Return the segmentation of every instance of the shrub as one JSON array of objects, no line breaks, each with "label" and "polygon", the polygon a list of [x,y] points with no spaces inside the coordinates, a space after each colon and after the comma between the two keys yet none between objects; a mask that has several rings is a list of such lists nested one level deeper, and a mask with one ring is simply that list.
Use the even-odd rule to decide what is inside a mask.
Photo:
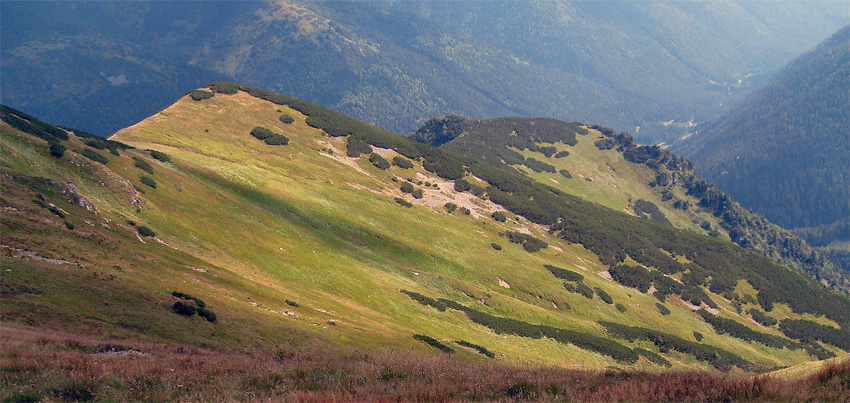
[{"label": "shrub", "polygon": [[85,149],[78,151],[78,153],[93,161],[98,162],[102,164],[107,164],[108,160],[105,156],[93,150],[89,149]]},{"label": "shrub", "polygon": [[626,306],[620,303],[616,303],[615,306],[618,311],[622,313],[626,312],[627,310]]},{"label": "shrub", "polygon": [[545,268],[552,273],[552,275],[559,279],[570,281],[579,282],[583,282],[583,277],[581,274],[555,266],[544,264],[544,268]]},{"label": "shrub", "polygon": [[495,211],[497,212],[492,213],[492,217],[495,221],[500,222],[506,222],[507,218],[504,212],[500,211]]},{"label": "shrub", "polygon": [[547,247],[548,247],[548,243],[544,241],[527,234],[522,233],[513,231],[507,231],[505,235],[511,243],[516,243],[522,245],[525,250],[529,252],[536,252]]},{"label": "shrub", "polygon": [[655,304],[658,310],[661,314],[662,315],[669,315],[671,312],[666,306],[660,303],[657,303]]},{"label": "shrub", "polygon": [[187,300],[191,300],[195,302],[197,306],[202,308],[207,306],[206,305],[204,301],[200,299],[184,293],[175,291],[172,291],[172,296],[183,299]]},{"label": "shrub", "polygon": [[361,139],[357,137],[353,136],[349,136],[347,144],[346,156],[354,158],[358,157],[362,154],[372,153],[373,151],[372,147],[367,143]]},{"label": "shrub", "polygon": [[403,182],[400,187],[400,190],[405,193],[412,193],[414,190],[414,186],[409,182]]},{"label": "shrub", "polygon": [[299,304],[297,302],[286,299],[285,302],[288,305],[292,307],[299,307]]},{"label": "shrub", "polygon": [[413,204],[400,197],[396,197],[395,200],[395,202],[404,207],[412,207],[413,205]]},{"label": "shrub", "polygon": [[50,145],[49,151],[51,156],[55,157],[56,158],[61,158],[64,154],[66,150],[66,148],[61,144],[57,142],[51,142]]},{"label": "shrub", "polygon": [[459,345],[474,349],[483,355],[487,356],[489,358],[494,358],[495,354],[484,347],[466,341],[460,340],[454,342]]},{"label": "shrub", "polygon": [[570,155],[569,151],[565,150],[562,150],[554,155],[554,158],[563,158]]},{"label": "shrub", "polygon": [[376,167],[382,170],[386,170],[390,168],[391,164],[379,154],[373,152],[370,154],[369,161]]},{"label": "shrub", "polygon": [[704,336],[703,335],[702,333],[695,331],[693,331],[693,335],[696,341],[698,342],[702,340]]},{"label": "shrub", "polygon": [[400,292],[406,294],[412,299],[423,305],[431,306],[438,310],[442,312],[446,311],[447,307],[446,303],[440,300],[436,300],[423,295],[419,293],[406,290],[400,290]]},{"label": "shrub", "polygon": [[595,292],[603,301],[604,302],[608,304],[613,304],[613,300],[612,297],[599,287],[597,287],[593,289]]},{"label": "shrub", "polygon": [[239,89],[239,85],[237,84],[226,82],[222,82],[214,82],[208,85],[211,91],[215,93],[219,93],[228,95],[232,95],[237,93]]},{"label": "shrub", "polygon": [[572,177],[571,173],[567,170],[565,169],[563,169],[559,171],[559,175],[560,174],[566,178],[569,179],[573,178]]},{"label": "shrub", "polygon": [[772,326],[777,324],[778,322],[777,320],[769,316],[754,308],[747,311],[753,319],[757,322],[765,326]]},{"label": "shrub", "polygon": [[214,93],[209,91],[197,89],[195,90],[190,91],[188,95],[195,101],[199,101],[211,98],[214,96]]},{"label": "shrub", "polygon": [[150,177],[145,175],[141,175],[140,178],[140,182],[143,184],[152,188],[156,188],[158,186],[157,185],[154,179]]},{"label": "shrub", "polygon": [[411,192],[411,195],[416,199],[421,199],[424,197],[424,193],[422,189],[420,188],[418,188]]},{"label": "shrub", "polygon": [[414,167],[413,163],[409,160],[400,156],[395,156],[393,159],[392,164],[404,169],[410,169]]},{"label": "shrub", "polygon": [[173,304],[172,308],[174,312],[178,314],[187,316],[191,316],[195,314],[197,310],[194,306],[181,302],[183,301],[178,301]]},{"label": "shrub", "polygon": [[198,315],[204,318],[208,321],[213,323],[217,322],[217,318],[215,314],[211,311],[202,307],[198,309],[197,310]]},{"label": "shrub", "polygon": [[283,135],[275,133],[274,133],[269,137],[264,139],[264,142],[268,145],[287,145],[289,142],[289,138]]},{"label": "shrub", "polygon": [[279,117],[279,119],[280,121],[285,124],[291,124],[295,122],[294,118],[286,114],[284,114]]},{"label": "shrub", "polygon": [[459,207],[454,203],[450,202],[447,202],[444,206],[447,211],[447,212],[452,213]]},{"label": "shrub", "polygon": [[137,230],[140,235],[146,237],[156,237],[156,236],[155,232],[144,226],[137,226]]},{"label": "shrub", "polygon": [[460,207],[460,209],[461,213],[465,215],[469,215],[471,214],[471,210],[465,207]]},{"label": "shrub", "polygon": [[67,221],[65,221],[64,224],[68,230],[74,230],[75,228],[75,226],[71,223]]},{"label": "shrub", "polygon": [[153,150],[149,150],[150,152],[151,157],[162,162],[163,162],[167,163],[171,161],[171,159],[169,155],[165,153],[159,151]]},{"label": "shrub", "polygon": [[60,218],[64,219],[65,218],[65,214],[63,213],[57,208],[53,206],[49,206],[48,209],[49,211],[53,213]]},{"label": "shrub", "polygon": [[153,174],[154,172],[153,168],[148,162],[141,158],[136,156],[133,156],[134,164],[134,166],[150,174]]},{"label": "shrub", "polygon": [[498,251],[502,250],[502,248],[499,244],[495,243],[490,243],[490,246],[494,249]]},{"label": "shrub", "polygon": [[462,192],[470,190],[472,186],[469,182],[463,179],[459,179],[455,181],[455,183],[454,190],[458,192]]},{"label": "shrub", "polygon": [[470,189],[470,193],[477,197],[482,198],[484,197],[486,191],[483,187],[476,185],[472,185]]},{"label": "shrub", "polygon": [[454,350],[437,340],[431,337],[425,335],[417,334],[413,336],[414,339],[422,341],[448,354],[454,353]]},{"label": "shrub", "polygon": [[266,128],[258,126],[253,128],[250,132],[251,135],[258,139],[263,140],[264,140],[271,137],[274,133],[270,130]]}]

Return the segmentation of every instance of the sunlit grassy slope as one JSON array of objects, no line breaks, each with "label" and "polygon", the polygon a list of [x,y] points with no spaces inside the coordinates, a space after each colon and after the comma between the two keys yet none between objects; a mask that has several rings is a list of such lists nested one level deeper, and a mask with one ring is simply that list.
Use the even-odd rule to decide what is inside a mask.
[{"label": "sunlit grassy slope", "polygon": [[[609,338],[598,320],[660,330],[694,342],[696,331],[704,336],[701,343],[730,351],[760,368],[782,367],[814,359],[804,351],[770,347],[719,334],[678,297],[667,298],[670,315],[660,314],[656,297],[608,280],[607,267],[583,247],[549,235],[545,228],[509,213],[507,222],[496,222],[489,216],[501,207],[454,190],[454,185],[425,170],[418,161],[409,170],[395,166],[383,171],[368,161],[368,156],[346,157],[346,137],[331,137],[308,125],[300,112],[240,92],[197,101],[185,96],[170,107],[110,138],[135,147],[115,155],[100,150],[109,160],[105,166],[72,151],[86,149],[82,139],[71,134],[64,157],[49,157],[46,142],[4,125],[2,141],[3,196],[3,320],[77,332],[105,334],[119,338],[165,341],[226,349],[312,343],[318,341],[379,349],[411,349],[439,352],[410,336],[421,333],[444,341],[465,340],[494,351],[497,359],[512,364],[528,362],[600,368],[611,366],[656,370],[667,369],[644,358],[628,364],[572,344],[496,333],[454,309],[442,311],[418,303],[400,291],[409,290],[434,298],[444,298],[492,315]],[[553,265],[582,274],[587,287],[603,289],[622,308],[569,291],[543,265]],[[218,318],[216,324],[172,313],[172,290],[202,298]],[[690,355],[659,348],[645,340],[617,342],[658,352],[676,368],[710,368]],[[738,315],[728,299],[710,294],[719,307],[716,313],[768,334],[781,335],[775,327],[765,327]],[[525,232],[546,241],[551,246],[532,254],[503,237],[506,230]],[[289,137],[288,145],[270,146],[248,134],[258,125]],[[96,213],[69,201],[63,182],[70,182],[98,209]],[[608,174],[598,162],[586,161],[587,173],[601,183]],[[421,200],[400,191],[400,184],[408,179],[425,192]],[[831,321],[794,313],[778,303],[773,316]],[[63,219],[33,201],[39,194],[65,214]],[[631,194],[598,202],[621,211]],[[469,215],[443,208],[448,201],[471,210]],[[170,162],[155,160],[147,149],[170,155]],[[156,238],[138,236],[140,225],[155,231]],[[150,163],[153,175],[139,168],[133,157]],[[155,179],[155,188],[140,182],[142,174]],[[631,197],[652,197],[647,191],[636,189]],[[455,346],[462,357],[482,357]],[[395,151],[375,149],[391,161]],[[294,117],[294,123],[281,123],[282,113]],[[404,198],[414,206],[402,207],[394,198]],[[754,299],[743,310],[759,306]]]}]

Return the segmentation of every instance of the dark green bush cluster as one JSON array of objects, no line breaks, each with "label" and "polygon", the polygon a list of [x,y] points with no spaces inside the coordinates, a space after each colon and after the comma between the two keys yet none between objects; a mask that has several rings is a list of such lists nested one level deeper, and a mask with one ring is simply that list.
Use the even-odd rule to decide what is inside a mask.
[{"label": "dark green bush cluster", "polygon": [[393,159],[392,164],[404,169],[410,169],[414,167],[414,164],[409,160],[400,156],[395,156]]},{"label": "dark green bush cluster", "polygon": [[215,314],[206,308],[205,302],[200,299],[184,293],[175,291],[172,291],[172,296],[176,297],[180,299],[195,302],[196,306],[191,305],[180,301],[175,302],[172,307],[175,313],[187,316],[192,316],[197,313],[200,316],[210,322],[217,323],[217,318]]},{"label": "dark green bush cluster", "polygon": [[30,134],[48,141],[49,144],[58,143],[64,140],[68,140],[68,134],[63,130],[59,128],[41,121],[27,114],[15,109],[6,106],[0,105],[0,119],[8,124],[12,127],[25,133]]},{"label": "dark green bush cluster", "polygon": [[292,307],[299,307],[299,304],[297,302],[286,299],[285,302],[288,305]]},{"label": "dark green bush cluster", "polygon": [[731,319],[716,316],[705,310],[702,309],[696,312],[720,334],[727,334],[733,337],[748,341],[754,341],[769,347],[778,348],[786,347],[790,349],[796,349],[803,348],[799,344],[778,336],[756,331]]},{"label": "dark green bush cluster", "polygon": [[142,174],[139,178],[141,183],[152,188],[156,188],[157,184],[153,178],[149,176],[143,175]]},{"label": "dark green bush cluster", "polygon": [[442,312],[446,311],[447,307],[445,303],[439,300],[436,300],[416,292],[405,290],[400,290],[400,292],[405,294],[409,296],[410,298],[423,305],[427,305],[433,307],[438,310]]},{"label": "dark green bush cluster", "polygon": [[279,118],[280,121],[285,124],[290,124],[294,123],[295,119],[287,114],[282,114]]},{"label": "dark green bush cluster", "polygon": [[671,311],[664,305],[660,303],[655,303],[655,305],[658,310],[661,314],[662,315],[670,315]]},{"label": "dark green bush cluster", "polygon": [[424,197],[424,193],[423,189],[419,188],[417,188],[411,192],[411,195],[416,199],[421,199]]},{"label": "dark green bush cluster", "polygon": [[659,223],[672,226],[672,224],[654,203],[642,199],[638,199],[632,203],[632,208],[636,215],[647,218]]},{"label": "dark green bush cluster", "polygon": [[769,316],[757,309],[752,308],[747,311],[754,320],[759,323],[765,326],[771,326],[775,325],[779,322],[772,317]]},{"label": "dark green bush cluster", "polygon": [[552,265],[544,264],[543,267],[547,269],[554,276],[559,279],[576,282],[583,282],[583,276],[578,273]]},{"label": "dark green bush cluster", "polygon": [[446,345],[435,339],[429,336],[417,334],[412,337],[415,339],[421,341],[438,349],[448,354],[454,353],[454,350]]},{"label": "dark green bush cluster", "polygon": [[626,312],[627,310],[626,306],[620,303],[616,303],[615,306],[618,311],[622,313]]},{"label": "dark green bush cluster", "polygon": [[250,134],[256,138],[264,141],[268,145],[287,145],[289,141],[287,137],[277,133],[275,133],[268,129],[263,127],[257,126],[251,130]]},{"label": "dark green bush cluster", "polygon": [[459,207],[454,203],[450,202],[447,202],[444,206],[447,212],[452,213]]},{"label": "dark green bush cluster", "polygon": [[495,354],[484,347],[479,345],[474,344],[463,340],[459,340],[454,342],[464,347],[471,348],[477,351],[481,354],[489,358],[494,358]]},{"label": "dark green bush cluster", "polygon": [[613,298],[606,292],[600,288],[599,287],[595,287],[594,289],[595,293],[599,296],[602,301],[608,304],[613,304]]},{"label": "dark green bush cluster", "polygon": [[554,155],[555,158],[563,158],[570,155],[569,151],[566,150],[562,150]]},{"label": "dark green bush cluster", "polygon": [[631,342],[638,340],[645,340],[653,342],[661,352],[672,350],[691,355],[698,360],[705,361],[725,372],[735,366],[748,371],[759,369],[752,364],[732,353],[715,347],[685,340],[677,336],[665,333],[652,329],[628,326],[611,322],[597,322],[602,326],[613,336],[625,339]]},{"label": "dark green bush cluster", "polygon": [[817,340],[839,348],[845,351],[850,351],[850,338],[846,327],[836,328],[829,326],[806,320],[783,319],[779,324],[779,328],[782,333],[790,338],[809,343],[813,343]]},{"label": "dark green bush cluster", "polygon": [[188,95],[195,101],[200,101],[208,99],[213,97],[215,93],[208,91],[199,89],[195,89],[195,90],[190,91]]},{"label": "dark green bush cluster", "polygon": [[460,207],[460,209],[461,213],[465,215],[469,215],[471,214],[471,210],[465,207]]},{"label": "dark green bush cluster", "polygon": [[373,152],[370,154],[369,161],[376,167],[382,170],[386,170],[390,168],[391,164],[379,154]]},{"label": "dark green bush cluster", "polygon": [[[673,294],[680,295],[682,299],[698,306],[704,303],[712,308],[718,307],[698,284],[692,284],[702,277],[702,282],[706,278],[695,275],[683,275],[686,285],[671,279],[660,272],[648,270],[642,267],[637,266],[620,264],[610,268],[609,272],[614,280],[623,285],[637,289],[642,292],[646,293],[653,284],[657,290],[652,294],[662,301],[665,301],[667,296]],[[703,273],[701,268],[694,266],[692,271]]]},{"label": "dark green bush cluster", "polygon": [[52,213],[60,218],[64,219],[65,218],[65,214],[54,206],[49,206],[48,209]]},{"label": "dark green bush cluster", "polygon": [[493,249],[498,251],[502,250],[502,246],[496,243],[490,243],[490,245]]},{"label": "dark green bush cluster", "polygon": [[565,169],[561,169],[559,172],[559,174],[568,179],[571,179],[572,177],[571,173],[569,171]]},{"label": "dark green bush cluster", "polygon": [[549,164],[535,159],[531,157],[527,157],[523,162],[523,166],[524,165],[529,168],[538,173],[543,172],[555,173],[557,170],[555,167]]},{"label": "dark green bush cluster", "polygon": [[503,211],[497,211],[492,213],[492,217],[495,221],[500,222],[505,222],[507,221],[507,217]]},{"label": "dark green bush cluster", "polygon": [[154,171],[152,166],[145,160],[139,157],[135,156],[133,156],[134,164],[134,166],[150,174],[154,174]]},{"label": "dark green bush cluster", "polygon": [[472,186],[467,180],[463,179],[457,179],[454,186],[454,190],[458,192],[462,192],[469,191],[472,187]]},{"label": "dark green bush cluster", "polygon": [[347,145],[347,149],[346,156],[355,158],[358,157],[362,154],[368,154],[373,152],[372,147],[367,143],[361,139],[357,137],[352,136],[348,138]]},{"label": "dark green bush cluster", "polygon": [[540,239],[534,237],[530,235],[514,231],[508,231],[504,234],[510,242],[522,245],[525,250],[529,252],[536,252],[547,247],[548,247],[548,243]]},{"label": "dark green bush cluster", "polygon": [[400,186],[400,190],[405,193],[412,193],[415,189],[411,182],[404,181]]},{"label": "dark green bush cluster", "polygon": [[150,153],[151,157],[157,160],[162,162],[167,163],[171,161],[171,157],[167,154],[166,153],[154,150],[148,150]]},{"label": "dark green bush cluster", "polygon": [[240,88],[241,87],[237,84],[225,82],[218,82],[214,82],[206,86],[215,93],[220,93],[228,95],[232,95],[237,93]]},{"label": "dark green bush cluster", "polygon": [[703,338],[704,337],[702,333],[695,331],[693,331],[693,333],[694,337],[697,342],[701,341]]},{"label": "dark green bush cluster", "polygon": [[553,156],[557,151],[557,148],[553,146],[539,146],[537,150],[539,152],[543,154],[548,158]]},{"label": "dark green bush cluster", "polygon": [[395,202],[404,207],[408,207],[409,208],[413,206],[413,204],[400,197],[397,197],[393,200],[395,200]]},{"label": "dark green bush cluster", "polygon": [[91,160],[103,164],[107,164],[109,160],[101,154],[91,149],[85,149],[81,150],[76,151],[82,155]]},{"label": "dark green bush cluster", "polygon": [[566,290],[570,292],[577,293],[589,299],[592,299],[594,295],[594,290],[582,282],[578,282],[573,284],[566,282],[562,285]]},{"label": "dark green bush cluster", "polygon": [[156,237],[156,236],[155,232],[144,226],[137,226],[137,230],[140,235],[146,237]]},{"label": "dark green bush cluster", "polygon": [[56,142],[52,142],[54,143],[50,143],[49,150],[50,155],[56,158],[60,158],[65,155],[64,154],[66,150],[66,147],[60,143]]}]

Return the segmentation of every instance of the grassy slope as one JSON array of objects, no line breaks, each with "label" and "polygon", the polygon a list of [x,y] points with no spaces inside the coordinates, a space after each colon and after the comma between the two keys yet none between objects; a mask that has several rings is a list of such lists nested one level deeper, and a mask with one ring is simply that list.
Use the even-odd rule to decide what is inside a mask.
[{"label": "grassy slope", "polygon": [[[414,171],[436,183],[438,179],[421,168],[378,170],[365,159],[346,159],[343,139],[326,137],[304,123],[303,114],[240,93],[196,102],[187,97],[154,116],[112,137],[138,148],[109,158],[108,168],[145,191],[140,209],[125,201],[128,189],[106,175],[103,186],[91,178],[104,169],[69,151],[60,162],[44,156],[44,146],[26,136],[3,134],[3,170],[73,182],[104,213],[100,218],[70,205],[64,206],[77,229],[70,232],[47,211],[32,208],[33,192],[9,182],[3,205],[32,210],[32,214],[4,214],[4,244],[26,246],[29,250],[83,264],[86,277],[70,266],[55,270],[47,263],[11,257],[4,265],[13,271],[3,278],[15,287],[28,282],[43,291],[36,296],[23,293],[4,300],[3,319],[86,332],[102,332],[119,337],[141,337],[215,347],[266,346],[305,341],[310,337],[373,348],[383,347],[429,349],[409,336],[417,332],[448,340],[466,339],[498,353],[500,360],[600,367],[621,365],[608,357],[551,341],[498,335],[451,310],[442,312],[418,304],[397,291],[404,288],[430,296],[448,298],[491,314],[605,335],[595,321],[604,320],[660,329],[692,341],[694,329],[705,335],[703,342],[724,348],[764,367],[784,366],[810,359],[803,351],[778,350],[715,334],[711,327],[675,298],[668,301],[673,314],[662,317],[655,307],[656,298],[621,286],[594,274],[607,268],[579,245],[568,245],[524,221],[496,224],[483,210],[467,216],[421,205],[403,209],[392,198],[401,195],[391,177],[414,178]],[[541,266],[546,263],[581,272],[590,287],[601,287],[629,310],[622,314],[611,305],[564,291],[560,282]],[[217,325],[169,313],[171,289],[202,297],[220,317]],[[531,255],[498,235],[506,229],[525,227],[555,246]],[[288,146],[270,147],[247,134],[257,124],[284,133],[292,140]],[[139,184],[140,173],[128,155],[145,157],[155,168],[156,190]],[[128,220],[153,228],[165,245],[147,240],[143,245],[135,236]],[[688,355],[664,353],[675,367],[706,367]],[[155,149],[172,155],[171,164],[152,160],[143,149]],[[725,317],[735,317],[734,308],[717,296]],[[292,125],[280,124],[278,109],[296,118]],[[661,369],[642,358],[632,367],[654,370]],[[37,314],[43,305],[56,314],[45,317]],[[115,282],[95,283],[93,279],[110,276]],[[775,335],[779,332],[749,323],[753,327]],[[658,351],[645,341],[631,344]],[[299,302],[298,309],[286,305],[286,299]],[[490,247],[491,241],[503,245],[501,252]],[[499,278],[511,285],[510,289],[499,286]],[[271,311],[294,311],[295,317]],[[84,167],[69,165],[71,158]],[[444,197],[457,197],[451,190]]]}]

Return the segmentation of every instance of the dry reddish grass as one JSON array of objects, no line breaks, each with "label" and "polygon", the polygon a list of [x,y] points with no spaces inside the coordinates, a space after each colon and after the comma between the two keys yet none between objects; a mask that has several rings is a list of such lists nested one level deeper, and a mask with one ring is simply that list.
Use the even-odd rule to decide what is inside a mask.
[{"label": "dry reddish grass", "polygon": [[707,401],[850,401],[850,361],[829,367],[809,377],[787,380],[760,375],[736,377],[720,373],[682,372],[655,374],[636,372],[571,370],[560,368],[516,368],[490,361],[469,361],[441,354],[429,355],[413,352],[366,352],[335,347],[282,348],[274,352],[228,353],[164,345],[133,343],[110,344],[104,340],[51,333],[4,323],[2,330],[0,397],[5,401],[235,401],[339,402],[360,401],[380,402],[401,401],[441,402],[456,401],[618,401],[631,402],[654,401],[700,402]]}]

